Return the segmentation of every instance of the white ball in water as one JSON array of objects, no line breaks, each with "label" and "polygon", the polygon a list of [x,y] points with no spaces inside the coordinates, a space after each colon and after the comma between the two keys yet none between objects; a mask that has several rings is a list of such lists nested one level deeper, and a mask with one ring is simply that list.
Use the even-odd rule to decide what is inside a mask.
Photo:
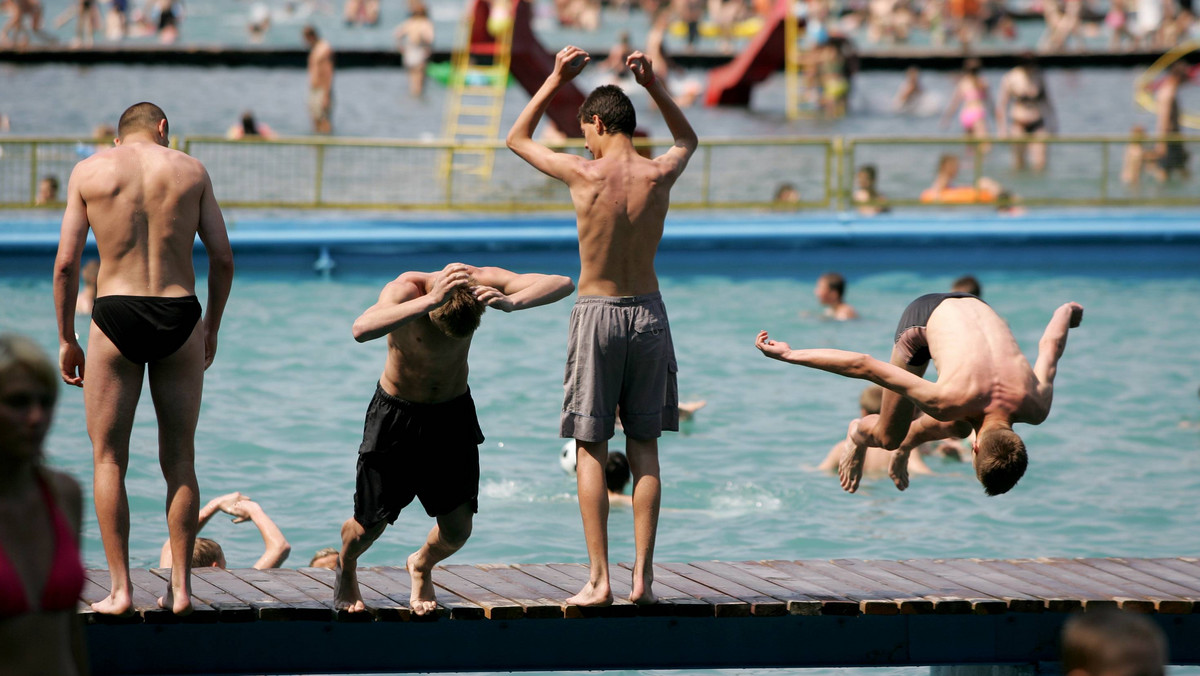
[{"label": "white ball in water", "polygon": [[560,466],[564,472],[571,476],[576,476],[576,445],[574,439],[568,439],[562,448],[560,455]]}]

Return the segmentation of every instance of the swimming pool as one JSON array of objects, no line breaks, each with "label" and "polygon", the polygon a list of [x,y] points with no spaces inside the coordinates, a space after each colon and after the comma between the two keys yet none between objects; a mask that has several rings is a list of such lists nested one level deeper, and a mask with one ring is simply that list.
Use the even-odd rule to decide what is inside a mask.
[{"label": "swimming pool", "polygon": [[[716,219],[669,226],[658,268],[679,354],[681,398],[709,401],[694,421],[662,441],[664,493],[657,557],[664,561],[711,559],[1103,556],[1195,555],[1200,492],[1197,430],[1180,428],[1181,421],[1199,421],[1200,245],[1193,216],[1147,218],[1145,228],[1072,224],[1060,214],[1006,229],[987,223],[954,239],[935,228],[918,237],[900,220],[868,226],[828,223],[825,240],[788,235],[786,219],[753,219],[776,238],[748,236],[744,224],[724,229],[747,236],[718,241]],[[577,260],[569,247],[479,246],[459,240],[434,251],[401,248],[339,254],[331,279],[313,274],[311,249],[289,256],[246,251],[227,313],[217,360],[209,372],[196,450],[203,497],[239,489],[264,505],[294,546],[290,565],[303,565],[314,550],[335,544],[340,523],[350,514],[354,466],[364,411],[383,361],[382,343],[355,344],[348,327],[385,282],[406,269],[438,269],[451,259],[577,276]],[[1024,428],[1031,468],[1011,495],[987,499],[968,467],[935,461],[936,477],[917,477],[903,495],[885,479],[868,481],[856,496],[843,494],[833,477],[810,471],[844,433],[863,383],[765,360],[751,344],[760,327],[795,346],[828,346],[886,355],[899,313],[915,295],[948,288],[952,279],[968,272],[981,278],[985,299],[1005,317],[1030,356],[1053,309],[1070,299],[1086,306],[1083,327],[1072,333],[1059,373],[1053,412],[1045,425]],[[570,300],[517,314],[487,313],[475,342],[471,380],[484,432],[480,509],[472,541],[453,559],[456,563],[586,561],[572,481],[558,467],[557,419]],[[150,398],[143,396],[135,426],[128,483],[133,520],[132,564],[155,565],[165,531]],[[56,336],[46,254],[26,253],[5,260],[0,285],[0,330],[19,328],[52,350]],[[64,390],[48,448],[53,462],[86,482],[92,468],[79,390]],[[367,565],[394,565],[419,544],[431,523],[419,510],[407,511],[364,558]],[[848,324],[821,321],[811,292],[816,276],[833,268],[848,276],[848,299],[864,317]],[[215,519],[204,532],[224,543],[231,566],[250,566],[262,546],[256,531]],[[616,506],[610,520],[614,560],[632,558],[631,513]],[[90,512],[85,523],[85,558],[90,567],[104,566],[97,526]]]}]

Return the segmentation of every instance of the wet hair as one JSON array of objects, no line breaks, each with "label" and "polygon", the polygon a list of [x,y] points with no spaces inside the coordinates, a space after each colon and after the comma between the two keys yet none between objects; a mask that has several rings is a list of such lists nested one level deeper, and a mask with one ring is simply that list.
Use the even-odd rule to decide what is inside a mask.
[{"label": "wet hair", "polygon": [[315,553],[310,561],[309,566],[312,567],[321,559],[331,556],[339,556],[340,554],[338,549],[331,547],[327,547],[319,550]]},{"label": "wet hair", "polygon": [[142,131],[156,131],[159,123],[167,119],[162,109],[158,106],[149,102],[141,102],[131,106],[124,111],[119,120],[117,130],[117,138],[124,138],[127,134]]},{"label": "wet hair", "polygon": [[881,409],[883,390],[881,386],[873,385],[864,389],[860,395],[859,402],[859,407],[868,414],[878,414]]},{"label": "wet hair", "polygon": [[1007,492],[1016,484],[1026,471],[1028,461],[1025,446],[1020,437],[1010,429],[996,429],[977,435],[975,466],[978,479],[983,484],[986,494],[993,497]]},{"label": "wet hair", "polygon": [[241,117],[241,122],[244,136],[254,136],[261,135],[255,120],[254,115],[251,111],[244,111]]},{"label": "wet hair", "polygon": [[972,294],[978,298],[982,298],[982,290],[979,282],[973,275],[965,275],[955,280],[952,285],[951,290],[955,292],[964,292]]},{"label": "wet hair", "polygon": [[844,295],[846,283],[844,278],[841,274],[834,272],[822,274],[818,281],[824,281],[830,290],[836,293],[840,300]]},{"label": "wet hair", "polygon": [[197,568],[210,567],[216,565],[220,565],[224,559],[223,551],[220,545],[216,542],[207,538],[197,537],[195,541],[190,564],[192,568]]},{"label": "wet hair", "polygon": [[49,391],[52,398],[51,403],[57,399],[59,378],[58,369],[43,350],[31,338],[15,333],[2,333],[0,337],[0,383],[10,378],[17,369],[21,369]]},{"label": "wet hair", "polygon": [[448,301],[429,313],[430,320],[448,336],[455,338],[469,338],[479,326],[481,318],[486,306],[476,298],[468,285],[453,288],[450,292]]},{"label": "wet hair", "polygon": [[1073,615],[1064,625],[1062,633],[1062,658],[1064,675],[1079,670],[1093,676],[1164,676],[1167,653],[1166,641],[1162,630],[1146,617],[1119,610],[1105,610]]},{"label": "wet hair", "polygon": [[615,85],[604,85],[593,90],[580,107],[578,119],[582,123],[591,123],[594,115],[603,122],[608,132],[623,134],[632,138],[637,124],[636,112],[630,100],[621,88]]},{"label": "wet hair", "polygon": [[877,167],[873,164],[865,164],[858,167],[858,172],[864,174],[868,177],[872,184],[877,180]]},{"label": "wet hair", "polygon": [[605,479],[608,492],[623,493],[625,487],[630,480],[631,473],[627,457],[622,453],[618,451],[609,453],[605,468]]}]

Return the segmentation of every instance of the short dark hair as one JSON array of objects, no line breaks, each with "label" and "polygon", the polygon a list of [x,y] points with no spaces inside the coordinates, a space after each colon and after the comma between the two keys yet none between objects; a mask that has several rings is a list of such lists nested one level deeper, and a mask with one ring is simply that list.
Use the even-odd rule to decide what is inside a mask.
[{"label": "short dark hair", "polygon": [[195,541],[191,558],[190,564],[192,568],[197,568],[210,567],[216,564],[221,564],[224,557],[222,547],[216,542],[207,538],[197,537]]},{"label": "short dark hair", "polygon": [[976,442],[976,450],[975,467],[978,478],[990,497],[1008,492],[1016,484],[1026,471],[1028,462],[1026,448],[1020,437],[1010,429],[995,429],[979,433]]},{"label": "short dark hair", "polygon": [[868,176],[873,183],[877,177],[877,167],[873,164],[864,164],[859,167],[858,171]]},{"label": "short dark hair", "polygon": [[454,287],[450,292],[448,300],[429,314],[430,320],[447,335],[454,338],[468,338],[479,327],[481,318],[486,306],[477,299],[469,286]]},{"label": "short dark hair", "polygon": [[824,281],[830,290],[834,292],[841,298],[844,296],[846,283],[844,278],[841,274],[834,272],[830,272],[822,275],[819,279]]},{"label": "short dark hair", "polygon": [[123,138],[129,133],[140,131],[153,131],[157,129],[159,123],[167,119],[162,109],[158,106],[149,102],[141,102],[128,107],[121,116],[118,123],[117,136]]},{"label": "short dark hair", "polygon": [[60,184],[58,179],[55,175],[51,174],[46,174],[42,179],[42,181],[47,182],[53,191],[57,192],[59,188]]},{"label": "short dark hair", "polygon": [[952,291],[969,293],[979,298],[983,297],[979,281],[973,275],[964,275],[953,282],[951,289]]},{"label": "short dark hair", "polygon": [[310,24],[306,24],[302,29],[302,35],[306,38],[319,39],[319,35],[314,25]]},{"label": "short dark hair", "polygon": [[591,123],[594,115],[601,120],[609,132],[624,134],[632,138],[637,125],[636,112],[630,100],[621,88],[615,85],[604,85],[593,90],[580,107],[578,120],[582,123]]},{"label": "short dark hair", "polygon": [[1079,669],[1093,676],[1116,674],[1122,676],[1163,676],[1167,656],[1166,641],[1161,629],[1146,617],[1119,610],[1102,610],[1073,615],[1064,625],[1062,635],[1062,658],[1064,675]]},{"label": "short dark hair", "polygon": [[623,493],[625,487],[630,480],[631,473],[627,457],[619,451],[609,453],[605,468],[605,479],[608,492]]}]

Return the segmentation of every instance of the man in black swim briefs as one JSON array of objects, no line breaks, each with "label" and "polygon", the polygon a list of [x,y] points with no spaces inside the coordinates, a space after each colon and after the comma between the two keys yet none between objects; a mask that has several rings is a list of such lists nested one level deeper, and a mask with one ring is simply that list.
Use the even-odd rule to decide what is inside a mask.
[{"label": "man in black swim briefs", "polygon": [[[786,343],[771,340],[765,330],[758,334],[755,346],[770,358],[878,383],[885,389],[879,413],[852,421],[838,471],[842,487],[849,492],[857,490],[868,446],[896,450],[888,473],[901,491],[908,486],[907,460],[910,452],[924,442],[976,433],[975,471],[989,496],[1008,492],[1022,476],[1028,463],[1023,442],[1012,430],[1013,423],[1041,424],[1049,414],[1058,362],[1064,350],[1069,329],[1080,325],[1084,308],[1075,302],[1058,307],[1041,337],[1037,361],[1031,369],[1006,322],[985,303],[968,293],[939,293],[918,297],[905,311],[897,329],[890,364],[860,353],[829,349],[792,349]],[[931,359],[937,364],[938,380],[932,383],[922,377]],[[925,414],[913,421],[917,407]]]},{"label": "man in black swim briefs", "polygon": [[[224,222],[207,173],[201,162],[168,147],[168,121],[159,106],[141,102],[127,109],[120,119],[115,147],[103,150],[78,163],[71,174],[54,277],[54,293],[59,329],[61,374],[64,381],[83,388],[87,426],[94,450],[94,495],[99,526],[112,581],[109,597],[92,605],[96,612],[121,615],[132,611],[132,588],[128,568],[129,510],[124,485],[134,413],[147,371],[159,427],[159,458],[167,486],[167,516],[173,565],[169,588],[159,603],[180,615],[191,611],[189,565],[197,528],[199,497],[194,468],[194,438],[199,415],[204,372],[215,356],[220,323],[232,282],[233,260]],[[89,229],[94,233],[100,261],[86,358],[77,338],[75,325],[80,263]],[[204,314],[195,293],[193,249],[198,234],[209,259],[207,309]]]},{"label": "man in black swim briefs", "polygon": [[384,369],[367,410],[363,439],[358,452],[353,516],[342,525],[342,545],[334,592],[335,607],[354,613],[366,610],[357,581],[357,560],[415,497],[436,521],[423,546],[405,561],[411,577],[410,609],[419,616],[435,612],[437,603],[431,575],[433,566],[461,548],[470,535],[477,504],[479,473],[478,444],[483,441],[468,383],[468,352],[483,311],[489,306],[508,312],[549,304],[568,296],[575,288],[568,277],[531,273],[519,274],[499,268],[480,268],[453,262],[438,272],[406,272],[384,287],[377,302],[354,321],[353,334],[359,343],[385,337],[388,349]]}]

